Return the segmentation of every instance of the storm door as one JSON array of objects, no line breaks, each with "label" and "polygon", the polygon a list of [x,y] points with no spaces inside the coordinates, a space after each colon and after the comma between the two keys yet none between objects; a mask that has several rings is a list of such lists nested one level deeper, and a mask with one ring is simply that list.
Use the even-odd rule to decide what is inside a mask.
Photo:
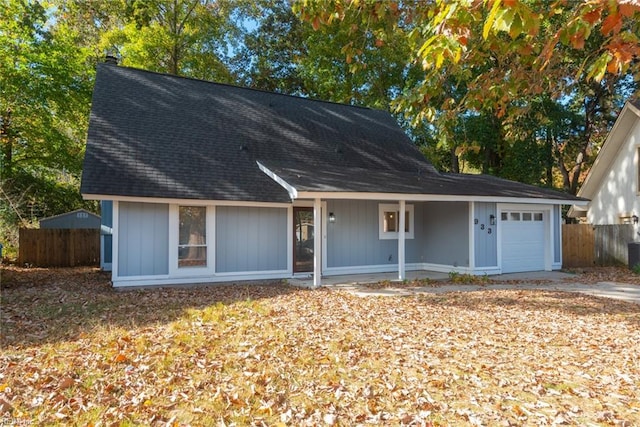
[{"label": "storm door", "polygon": [[293,229],[294,233],[293,240],[293,269],[294,273],[305,272],[312,272],[314,261],[314,216],[312,207],[293,207]]}]

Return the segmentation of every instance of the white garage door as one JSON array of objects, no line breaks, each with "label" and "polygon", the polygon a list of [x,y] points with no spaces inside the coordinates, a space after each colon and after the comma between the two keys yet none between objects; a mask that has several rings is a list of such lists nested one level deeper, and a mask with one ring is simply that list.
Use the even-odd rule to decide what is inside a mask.
[{"label": "white garage door", "polygon": [[502,251],[502,273],[534,271],[540,271],[545,269],[545,232],[543,212],[539,211],[503,211],[501,215]]}]

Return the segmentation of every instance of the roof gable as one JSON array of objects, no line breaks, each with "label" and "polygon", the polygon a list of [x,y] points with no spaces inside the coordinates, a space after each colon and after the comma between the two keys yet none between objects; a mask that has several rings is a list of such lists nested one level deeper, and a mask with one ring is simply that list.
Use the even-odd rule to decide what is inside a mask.
[{"label": "roof gable", "polygon": [[436,172],[387,112],[326,102],[149,72],[101,63],[98,68],[94,91],[81,189],[82,194],[215,200],[269,201],[284,202],[291,200],[287,192],[261,172],[256,162],[262,161],[301,165],[310,170],[336,165],[364,169]]},{"label": "roof gable", "polygon": [[578,192],[578,196],[591,199],[598,191],[622,148],[628,141],[627,136],[633,128],[635,124],[640,118],[640,101],[627,101],[621,111],[618,117],[601,148],[583,184]]}]

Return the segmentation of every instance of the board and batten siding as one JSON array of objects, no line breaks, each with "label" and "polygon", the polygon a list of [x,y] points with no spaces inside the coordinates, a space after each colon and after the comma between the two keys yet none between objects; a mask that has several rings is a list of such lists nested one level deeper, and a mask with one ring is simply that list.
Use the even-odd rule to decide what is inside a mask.
[{"label": "board and batten siding", "polygon": [[286,208],[276,208],[221,206],[216,206],[216,273],[287,270],[288,258],[287,246],[289,242],[287,225],[288,217]]},{"label": "board and batten siding", "polygon": [[101,230],[100,234],[102,239],[101,246],[102,253],[101,254],[101,267],[105,269],[105,265],[112,263],[112,234],[107,232],[107,230],[111,230],[113,226],[113,202],[109,200],[100,200],[101,214]]},{"label": "board and batten siding", "polygon": [[120,202],[118,212],[119,233],[118,238],[118,276],[122,277],[133,276],[143,276],[164,275],[168,274],[168,260],[169,206],[165,204],[142,203],[136,202]]},{"label": "board and batten siding", "polygon": [[469,202],[426,202],[423,207],[423,214],[421,220],[423,224],[423,259],[425,263],[459,267],[469,267]]},{"label": "board and batten siding", "polygon": [[[476,202],[474,208],[474,241],[475,267],[498,267],[497,252],[497,226],[498,222],[496,204],[492,203]],[[491,214],[495,220],[493,226],[491,223]]]},{"label": "board and batten siding", "polygon": [[[379,203],[389,204],[390,202],[355,200],[328,200],[327,205],[327,212],[332,212],[337,220],[333,223],[327,223],[327,268],[367,266],[394,265],[398,263],[398,244],[397,239],[379,239]],[[412,263],[419,262],[419,253],[420,231],[419,221],[414,219],[414,238],[405,240],[405,257],[406,263]],[[416,218],[420,216],[420,203],[415,203],[408,202],[407,205],[413,204]]]}]

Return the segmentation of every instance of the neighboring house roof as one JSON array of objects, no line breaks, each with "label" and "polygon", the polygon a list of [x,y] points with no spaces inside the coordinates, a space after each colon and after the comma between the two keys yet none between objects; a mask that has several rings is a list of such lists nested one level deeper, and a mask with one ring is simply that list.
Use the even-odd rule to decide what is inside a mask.
[{"label": "neighboring house roof", "polygon": [[99,228],[100,226],[101,217],[84,209],[78,209],[76,210],[45,218],[39,220],[40,228]]},{"label": "neighboring house roof", "polygon": [[[619,152],[626,142],[626,137],[633,127],[635,123],[640,117],[640,100],[631,100],[626,102],[601,148],[577,195],[584,198],[591,199],[595,196],[601,186],[603,181],[607,176]],[[588,207],[583,207],[573,206],[568,213],[569,216],[574,217],[583,216]]]},{"label": "neighboring house roof", "polygon": [[483,175],[440,174],[424,157],[388,112],[285,95],[150,72],[108,64],[99,64],[93,96],[81,190],[86,197],[103,198],[114,196],[187,199],[278,202],[291,202],[291,185],[302,191],[471,195],[568,200],[579,200],[566,194]]}]

